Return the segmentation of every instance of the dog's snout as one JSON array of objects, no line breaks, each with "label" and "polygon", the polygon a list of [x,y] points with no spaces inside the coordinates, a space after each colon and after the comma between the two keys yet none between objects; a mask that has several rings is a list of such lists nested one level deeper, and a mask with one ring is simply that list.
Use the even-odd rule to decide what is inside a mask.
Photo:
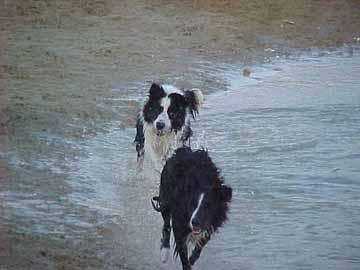
[{"label": "dog's snout", "polygon": [[194,217],[191,221],[191,225],[194,227],[200,227],[200,220],[199,219],[195,217],[195,219]]},{"label": "dog's snout", "polygon": [[156,123],[156,127],[159,131],[160,130],[164,129],[165,125],[165,123],[160,121]]}]

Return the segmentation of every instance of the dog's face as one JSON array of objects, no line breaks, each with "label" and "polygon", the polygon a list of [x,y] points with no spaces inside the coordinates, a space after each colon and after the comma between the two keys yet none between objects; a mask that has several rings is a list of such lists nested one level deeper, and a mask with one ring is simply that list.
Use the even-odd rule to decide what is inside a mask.
[{"label": "dog's face", "polygon": [[154,83],[149,90],[149,98],[143,109],[143,116],[146,123],[152,124],[152,128],[156,131],[157,135],[160,136],[173,131],[177,132],[182,129],[190,115],[194,116],[197,113],[202,101],[202,96],[201,92],[187,91],[183,92],[173,87],[164,87]]},{"label": "dog's face", "polygon": [[213,188],[205,192],[199,193],[194,193],[192,198],[189,202],[189,210],[191,214],[189,225],[193,235],[198,235],[206,231],[212,231],[217,229],[222,224],[216,224],[221,220],[226,220],[226,213],[228,209],[228,202],[230,202],[232,197],[232,189],[225,185],[221,185],[221,186]]}]

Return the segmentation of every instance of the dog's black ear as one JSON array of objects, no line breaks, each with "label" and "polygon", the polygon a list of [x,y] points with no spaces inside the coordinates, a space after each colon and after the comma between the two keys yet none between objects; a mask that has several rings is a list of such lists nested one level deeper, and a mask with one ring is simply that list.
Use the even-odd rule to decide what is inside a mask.
[{"label": "dog's black ear", "polygon": [[203,95],[200,89],[193,89],[191,90],[187,90],[184,92],[185,100],[186,100],[189,107],[191,113],[194,119],[195,119],[195,117],[198,113],[200,109],[203,102]]},{"label": "dog's black ear", "polygon": [[227,202],[231,201],[232,197],[232,188],[225,185],[223,185],[220,187],[221,199],[222,201]]},{"label": "dog's black ear", "polygon": [[150,88],[149,93],[150,100],[151,99],[156,100],[160,99],[165,96],[166,96],[165,92],[162,87],[158,84],[157,83],[153,83]]},{"label": "dog's black ear", "polygon": [[186,107],[187,103],[187,102],[183,95],[177,93],[173,93],[168,96],[174,103],[179,105],[182,106]]}]

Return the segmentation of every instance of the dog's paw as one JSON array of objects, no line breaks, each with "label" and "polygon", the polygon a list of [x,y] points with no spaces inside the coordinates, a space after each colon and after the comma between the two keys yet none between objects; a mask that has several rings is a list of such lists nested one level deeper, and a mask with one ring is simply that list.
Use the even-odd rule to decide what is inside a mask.
[{"label": "dog's paw", "polygon": [[169,257],[169,248],[161,248],[160,253],[160,258],[162,263],[166,263]]}]

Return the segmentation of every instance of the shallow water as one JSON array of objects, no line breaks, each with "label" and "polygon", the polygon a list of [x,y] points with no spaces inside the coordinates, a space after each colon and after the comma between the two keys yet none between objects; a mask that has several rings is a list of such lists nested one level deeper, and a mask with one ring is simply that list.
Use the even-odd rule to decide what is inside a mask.
[{"label": "shallow water", "polygon": [[[226,182],[233,187],[234,192],[229,221],[207,246],[195,269],[358,269],[360,264],[360,55],[357,49],[351,56],[334,53],[319,57],[310,54],[292,59],[274,59],[273,63],[252,68],[251,77],[242,77],[242,69],[231,66],[220,67],[222,78],[230,84],[230,90],[207,95],[204,108],[194,127],[195,132],[194,147],[206,147],[220,168]],[[135,130],[128,128],[119,128],[115,121],[111,132],[80,143],[44,134],[33,134],[48,144],[59,144],[59,153],[54,153],[46,160],[21,160],[17,153],[9,153],[8,157],[18,179],[25,179],[14,184],[1,194],[5,203],[4,222],[19,231],[30,233],[64,235],[73,239],[101,235],[97,228],[105,228],[114,224],[123,227],[125,233],[121,235],[128,267],[135,269],[174,268],[179,269],[180,261],[171,261],[166,265],[159,265],[159,243],[162,217],[151,209],[149,198],[158,191],[156,182],[135,173],[135,151],[131,144]],[[87,155],[62,156],[61,147],[79,150]],[[40,173],[45,167],[60,175],[67,174],[66,178],[59,177],[61,181]],[[29,181],[25,176],[30,167],[36,169]]]},{"label": "shallow water", "polygon": [[360,59],[358,55],[351,58],[341,58],[334,56],[319,58],[305,57],[296,61],[283,61],[260,68],[256,76],[259,80],[232,79],[232,90],[225,94],[217,94],[208,98],[208,109],[199,122],[201,130],[205,130],[208,147],[220,166],[226,179],[236,189],[230,219],[220,236],[221,240],[214,242],[208,254],[214,253],[204,263],[204,269],[213,265],[215,269],[267,269],[357,269],[360,265],[360,220],[359,216],[360,210],[359,192],[360,187],[360,80],[358,76],[360,69]]}]

